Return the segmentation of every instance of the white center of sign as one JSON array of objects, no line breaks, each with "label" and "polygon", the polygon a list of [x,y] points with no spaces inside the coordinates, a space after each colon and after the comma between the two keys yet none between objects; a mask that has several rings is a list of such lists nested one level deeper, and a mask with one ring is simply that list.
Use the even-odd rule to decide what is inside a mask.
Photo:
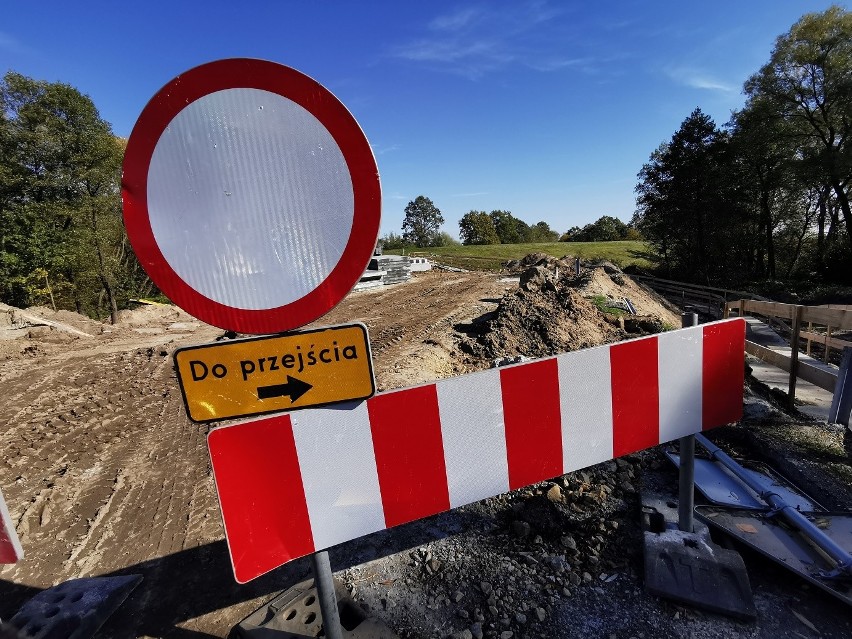
[{"label": "white center of sign", "polygon": [[342,256],[351,232],[354,215],[354,193],[349,171],[340,148],[320,121],[304,108],[284,97],[264,90],[240,88],[217,91],[192,102],[174,118],[157,143],[149,166],[147,201],[152,232],[163,257],[184,282],[207,298],[231,307],[249,310],[264,310],[289,304],[308,294],[327,278]]}]

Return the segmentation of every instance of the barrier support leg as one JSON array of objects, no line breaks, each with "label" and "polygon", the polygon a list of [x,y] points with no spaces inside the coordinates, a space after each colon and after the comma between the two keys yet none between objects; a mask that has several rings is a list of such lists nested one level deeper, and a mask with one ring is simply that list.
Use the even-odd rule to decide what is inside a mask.
[{"label": "barrier support leg", "polygon": [[314,575],[315,587],[316,585],[322,617],[322,624],[326,639],[343,639],[336,596],[329,559],[327,551],[319,551],[310,556]]}]

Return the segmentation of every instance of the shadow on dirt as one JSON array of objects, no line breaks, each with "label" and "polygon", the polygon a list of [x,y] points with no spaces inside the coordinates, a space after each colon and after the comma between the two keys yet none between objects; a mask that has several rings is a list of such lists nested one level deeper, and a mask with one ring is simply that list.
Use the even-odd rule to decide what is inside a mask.
[{"label": "shadow on dirt", "polygon": [[[206,639],[217,636],[200,631],[179,627],[184,622],[267,595],[271,597],[311,576],[309,558],[301,558],[243,585],[235,583],[225,540],[212,543],[133,565],[101,576],[141,574],[144,580],[98,632],[98,638],[144,636],[183,639]],[[461,511],[441,514],[388,530],[378,532],[328,550],[335,572],[410,549],[476,527],[492,528],[494,522],[484,515]],[[0,617],[8,618],[41,589],[0,580]],[[252,606],[235,612],[228,624],[235,625],[258,606]]]}]

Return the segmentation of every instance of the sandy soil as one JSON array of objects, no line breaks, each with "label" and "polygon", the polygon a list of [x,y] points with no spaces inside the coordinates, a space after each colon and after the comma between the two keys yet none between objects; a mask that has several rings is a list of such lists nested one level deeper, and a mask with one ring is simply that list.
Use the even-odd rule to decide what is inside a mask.
[{"label": "sandy soil", "polygon": [[[140,573],[145,581],[102,631],[103,636],[222,636],[272,593],[305,576],[309,566],[297,561],[272,576],[241,587],[233,582],[205,442],[208,426],[194,424],[187,419],[170,356],[177,347],[210,342],[223,333],[168,305],[123,313],[120,324],[112,328],[71,313],[34,308],[23,313],[0,308],[7,339],[0,340],[0,379],[4,400],[0,406],[0,484],[27,556],[19,564],[0,568],[0,618],[7,619],[36,591],[75,577]],[[317,324],[325,325],[362,320],[369,328],[378,388],[387,389],[460,373],[466,367],[452,362],[453,323],[468,321],[492,309],[508,285],[491,274],[434,272],[422,274],[408,284],[354,293]],[[38,325],[31,317],[42,317],[60,326]]]},{"label": "sandy soil", "polygon": [[[297,560],[243,587],[233,581],[205,443],[208,426],[194,424],[186,417],[170,356],[176,347],[210,342],[223,333],[168,305],[125,312],[116,327],[50,309],[0,310],[0,381],[4,400],[0,406],[0,484],[27,555],[19,564],[0,568],[0,618],[7,619],[37,591],[74,577],[141,573],[145,580],[100,631],[99,637],[225,637],[231,627],[274,595],[307,577],[308,560]],[[674,606],[643,594],[640,575],[641,549],[636,537],[637,481],[643,470],[659,467],[659,459],[653,453],[560,480],[567,529],[574,530],[578,552],[566,556],[565,535],[519,529],[520,518],[533,521],[551,486],[535,487],[332,549],[333,567],[359,602],[405,637],[473,636],[478,622],[486,637],[782,637],[849,636],[848,610],[796,583],[785,589],[783,572],[760,562],[760,621],[752,626]],[[584,331],[510,341],[504,334],[505,356],[534,347],[530,355],[624,338],[631,327],[600,314],[583,295],[599,294],[630,298],[642,315],[676,325],[679,317],[648,291],[601,270],[574,284],[571,291],[525,290],[492,274],[427,272],[402,285],[353,293],[316,325],[361,321],[369,327],[378,389],[383,390],[459,374],[487,366],[501,342],[484,336],[515,332],[532,308],[565,309],[592,322]],[[501,592],[491,615],[484,580]]]}]

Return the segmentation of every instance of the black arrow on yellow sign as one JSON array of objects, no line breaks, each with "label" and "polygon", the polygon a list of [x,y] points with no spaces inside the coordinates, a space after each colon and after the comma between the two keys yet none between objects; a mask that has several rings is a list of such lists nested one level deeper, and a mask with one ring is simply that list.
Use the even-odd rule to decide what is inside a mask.
[{"label": "black arrow on yellow sign", "polygon": [[289,396],[292,404],[314,386],[289,375],[287,375],[287,383],[281,384],[257,387],[258,399],[266,399]]}]

